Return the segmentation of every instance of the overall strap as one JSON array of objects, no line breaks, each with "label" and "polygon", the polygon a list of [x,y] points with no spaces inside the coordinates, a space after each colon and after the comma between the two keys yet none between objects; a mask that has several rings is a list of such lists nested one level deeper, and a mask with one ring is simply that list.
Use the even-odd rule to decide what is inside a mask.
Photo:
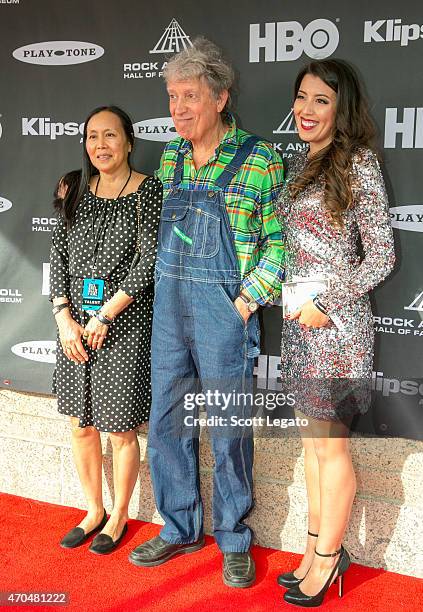
[{"label": "overall strap", "polygon": [[179,185],[182,180],[183,175],[184,163],[184,156],[181,150],[179,150],[177,159],[174,172],[172,187],[175,187]]},{"label": "overall strap", "polygon": [[250,136],[240,147],[232,160],[225,168],[215,182],[216,187],[223,189],[227,186],[235,175],[236,175],[240,168],[252,151],[254,147],[260,138],[256,136]]}]

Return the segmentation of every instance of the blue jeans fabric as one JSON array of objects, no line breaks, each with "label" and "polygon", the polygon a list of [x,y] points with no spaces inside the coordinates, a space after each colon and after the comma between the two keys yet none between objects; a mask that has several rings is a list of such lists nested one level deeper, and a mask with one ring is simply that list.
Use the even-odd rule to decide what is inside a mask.
[{"label": "blue jeans fabric", "polygon": [[[164,203],[159,233],[152,339],[152,406],[149,430],[148,453],[157,507],[165,523],[160,536],[169,543],[187,543],[197,541],[203,529],[203,510],[199,482],[198,429],[191,427],[178,429],[186,416],[198,417],[198,407],[188,411],[184,403],[184,394],[216,389],[226,393],[251,393],[254,358],[259,354],[259,325],[256,313],[245,323],[232,302],[239,294],[241,279],[223,191],[257,141],[250,138],[216,182],[216,190],[187,190],[180,187],[184,159],[180,155],[175,169],[174,186]],[[243,522],[252,507],[253,436],[251,426],[227,427],[210,427],[209,432],[215,463],[213,474],[213,516],[214,534],[218,545],[223,552],[246,552],[250,547],[252,535],[250,528]],[[230,402],[225,411],[206,405],[207,415],[219,414],[230,420],[231,416],[247,418],[252,416],[252,403]]]}]

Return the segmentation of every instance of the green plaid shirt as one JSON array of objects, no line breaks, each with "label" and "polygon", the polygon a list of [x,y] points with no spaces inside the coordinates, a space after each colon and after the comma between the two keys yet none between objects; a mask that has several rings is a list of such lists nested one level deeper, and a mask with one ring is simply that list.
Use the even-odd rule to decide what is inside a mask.
[{"label": "green plaid shirt", "polygon": [[[236,175],[223,191],[241,273],[243,290],[261,305],[272,303],[280,294],[284,260],[284,250],[280,225],[275,215],[274,204],[283,183],[283,163],[270,144],[264,141],[259,141]],[[161,158],[160,167],[156,174],[163,184],[165,198],[171,188],[179,149],[184,153],[184,167],[181,185],[185,189],[206,190],[215,189],[214,182],[231,161],[240,147],[251,134],[237,128],[235,121],[233,117],[225,136],[213,155],[205,165],[196,170],[193,160],[191,143],[179,137],[167,144]]]}]

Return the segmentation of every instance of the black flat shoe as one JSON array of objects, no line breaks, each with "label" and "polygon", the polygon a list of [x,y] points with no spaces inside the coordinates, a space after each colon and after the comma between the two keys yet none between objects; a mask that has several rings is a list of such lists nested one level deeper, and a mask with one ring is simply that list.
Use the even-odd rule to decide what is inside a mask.
[{"label": "black flat shoe", "polygon": [[121,534],[115,542],[112,537],[106,534],[99,534],[95,537],[88,550],[93,553],[102,555],[111,553],[112,551],[116,549],[120,542],[127,532],[128,528],[126,522]]},{"label": "black flat shoe", "polygon": [[224,553],[223,570],[223,581],[225,585],[238,588],[249,588],[255,581],[256,575],[255,568],[255,564],[250,552],[249,551],[242,553],[235,552],[229,553]]},{"label": "black flat shoe", "polygon": [[201,536],[197,542],[185,544],[176,544],[168,543],[159,536],[157,536],[134,549],[129,556],[129,561],[135,565],[140,566],[150,567],[159,565],[165,562],[174,556],[180,554],[185,554],[194,552],[200,549],[204,546],[205,542],[204,536]]},{"label": "black flat shoe", "polygon": [[[293,571],[278,575],[277,582],[279,585],[289,589],[300,584],[305,577],[299,578],[295,575]],[[318,535],[308,531],[308,535],[312,537],[318,537]]]},{"label": "black flat shoe", "polygon": [[284,594],[284,600],[293,605],[304,607],[317,607],[321,605],[327,592],[333,581],[338,583],[338,593],[339,597],[343,597],[343,584],[344,574],[349,567],[351,562],[348,552],[341,546],[340,550],[329,554],[322,554],[315,551],[318,556],[325,557],[333,557],[339,555],[339,559],[334,566],[327,580],[321,589],[316,595],[312,596],[307,595],[302,592],[299,585],[293,587]]},{"label": "black flat shoe", "polygon": [[104,514],[102,519],[100,523],[93,529],[87,533],[80,527],[76,527],[69,531],[63,538],[60,543],[60,546],[64,548],[75,548],[79,546],[84,543],[87,539],[95,533],[102,530],[107,522],[107,517],[106,510],[104,510]]}]

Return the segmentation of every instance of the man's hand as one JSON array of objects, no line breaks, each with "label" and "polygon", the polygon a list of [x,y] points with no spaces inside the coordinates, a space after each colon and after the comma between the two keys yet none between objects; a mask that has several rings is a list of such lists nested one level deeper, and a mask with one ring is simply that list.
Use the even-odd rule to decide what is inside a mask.
[{"label": "man's hand", "polygon": [[329,317],[321,312],[315,305],[311,299],[310,299],[300,308],[291,314],[286,316],[286,319],[291,320],[298,319],[301,327],[306,328],[319,328],[327,326],[330,321]]},{"label": "man's hand", "polygon": [[248,320],[251,315],[251,313],[248,308],[247,304],[239,297],[237,297],[234,302],[234,304],[237,309],[241,315],[246,324]]}]

